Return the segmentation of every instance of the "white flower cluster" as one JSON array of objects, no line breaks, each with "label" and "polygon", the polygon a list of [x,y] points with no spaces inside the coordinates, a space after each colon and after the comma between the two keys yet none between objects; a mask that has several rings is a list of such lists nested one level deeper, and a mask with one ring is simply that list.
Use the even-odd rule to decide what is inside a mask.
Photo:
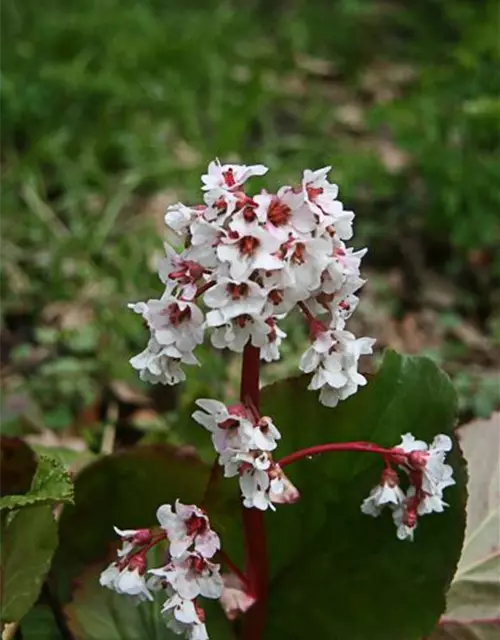
[{"label": "white flower cluster", "polygon": [[[165,590],[168,597],[161,609],[168,626],[175,634],[184,634],[190,640],[208,640],[204,619],[204,612],[196,600],[200,596],[216,599],[221,597],[224,586],[218,565],[209,561],[220,547],[219,537],[211,528],[205,512],[194,505],[185,505],[177,501],[174,509],[169,505],[161,505],[157,512],[157,519],[169,542],[169,559],[165,566],[147,571],[146,552],[155,541],[150,529],[115,531],[122,537],[123,543],[116,560],[103,571],[100,577],[100,584],[119,593],[130,596],[139,601],[153,599],[152,591]],[[151,575],[147,580],[146,573]],[[164,534],[158,540],[163,540]]]},{"label": "white flower cluster", "polygon": [[[202,176],[204,205],[189,207],[179,203],[170,207],[165,216],[166,224],[185,241],[185,248],[179,254],[166,244],[166,256],[160,267],[160,277],[167,288],[160,299],[130,305],[148,324],[151,336],[146,349],[130,361],[146,381],[174,384],[185,379],[181,364],[199,364],[193,352],[203,340],[205,328],[212,329],[211,342],[217,348],[226,348],[239,353],[249,343],[260,349],[260,357],[267,362],[279,359],[281,341],[287,336],[277,324],[298,304],[307,316],[315,314],[325,316],[324,324],[316,322],[313,346],[302,356],[301,370],[315,373],[310,388],[321,389],[321,401],[330,406],[353,393],[366,380],[356,371],[359,355],[371,352],[373,340],[366,338],[356,340],[352,334],[344,330],[346,321],[359,302],[354,293],[364,284],[358,270],[365,250],[355,252],[344,243],[352,237],[353,213],[345,210],[337,197],[339,187],[327,181],[328,167],[315,171],[305,170],[300,187],[283,186],[275,195],[265,192],[250,197],[243,190],[243,184],[250,177],[263,175],[268,171],[264,165],[222,165],[217,161],[210,163],[207,174]],[[208,311],[204,313],[194,300],[201,296]]]},{"label": "white flower cluster", "polygon": [[455,484],[452,467],[444,462],[447,453],[452,447],[452,440],[446,435],[437,435],[430,446],[421,440],[416,440],[411,433],[403,434],[401,444],[392,450],[394,459],[407,474],[410,480],[410,485],[406,493],[400,488],[398,474],[388,466],[382,474],[381,481],[364,501],[361,507],[363,513],[377,517],[385,505],[391,508],[394,522],[397,528],[397,537],[402,540],[407,539],[412,540],[419,516],[436,512],[441,513],[447,505],[443,500],[443,492],[445,488]]},{"label": "white flower cluster", "polygon": [[299,497],[298,492],[289,481],[277,463],[273,460],[271,452],[277,447],[277,442],[282,436],[269,417],[254,417],[244,405],[236,405],[228,408],[220,401],[209,399],[200,399],[195,402],[203,411],[195,411],[192,418],[207,429],[211,434],[214,447],[219,456],[219,464],[224,467],[224,477],[238,476],[245,507],[250,508],[254,507],[260,510],[275,509],[274,503],[294,503]]}]

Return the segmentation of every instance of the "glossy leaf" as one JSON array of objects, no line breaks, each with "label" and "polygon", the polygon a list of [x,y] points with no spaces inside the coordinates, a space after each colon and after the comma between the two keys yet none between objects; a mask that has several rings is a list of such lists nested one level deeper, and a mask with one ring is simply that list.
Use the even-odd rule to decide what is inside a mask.
[{"label": "glossy leaf", "polygon": [[1,607],[3,621],[19,621],[33,605],[37,599],[46,575],[50,567],[53,554],[56,548],[58,539],[57,528],[50,505],[38,505],[24,508],[12,514],[4,522],[2,533],[2,561],[1,572],[2,578]]},{"label": "glossy leaf", "polygon": [[[446,498],[451,506],[443,513],[421,517],[413,543],[398,540],[389,512],[375,519],[360,513],[360,503],[377,482],[382,467],[377,455],[362,453],[333,453],[302,460],[287,467],[286,472],[303,496],[297,504],[283,507],[266,515],[272,581],[265,638],[285,637],[290,640],[312,637],[326,637],[338,640],[417,640],[432,631],[445,605],[445,595],[459,559],[465,523],[465,473],[459,450],[456,446],[451,457],[458,484],[446,491]],[[402,433],[409,432],[429,442],[438,433],[453,433],[456,405],[455,393],[447,377],[428,359],[402,356],[388,352],[380,370],[364,389],[332,410],[319,405],[316,392],[306,391],[307,377],[276,383],[263,391],[263,411],[272,416],[283,435],[277,456],[315,444],[356,440],[371,441],[387,447],[398,444]]]},{"label": "glossy leaf", "polygon": [[70,477],[60,462],[53,458],[48,456],[40,455],[38,459],[38,465],[34,476],[31,483],[31,487],[28,493],[24,494],[16,494],[4,496],[0,500],[0,509],[10,510],[28,506],[52,504],[56,502],[73,502],[73,485]]}]

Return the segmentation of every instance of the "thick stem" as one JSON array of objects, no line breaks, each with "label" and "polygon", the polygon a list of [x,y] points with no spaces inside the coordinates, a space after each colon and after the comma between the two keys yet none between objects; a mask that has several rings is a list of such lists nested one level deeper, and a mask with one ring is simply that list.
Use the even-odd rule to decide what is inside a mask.
[{"label": "thick stem", "polygon": [[207,483],[204,492],[204,493],[200,507],[205,508],[210,495],[211,490],[217,481],[219,475],[220,467],[217,458],[213,463]]},{"label": "thick stem", "polygon": [[248,579],[246,575],[237,567],[227,555],[223,550],[219,550],[218,555],[223,564],[225,564],[226,568],[236,576],[238,577],[241,582],[248,591],[251,591]]},{"label": "thick stem", "polygon": [[[266,537],[263,513],[257,509],[242,507],[242,514],[245,544],[245,572],[249,582],[252,595],[258,599],[245,616],[243,640],[260,640],[264,631],[268,591],[268,570]],[[243,403],[248,403],[254,411],[259,411],[259,388],[260,350],[247,343],[244,350],[243,357],[240,398]]]},{"label": "thick stem", "polygon": [[[393,454],[392,449],[386,449],[370,443],[364,442],[349,442],[345,443],[331,443],[320,445],[316,445],[308,448],[302,449],[292,453],[277,462],[282,468],[290,464],[303,458],[323,453],[339,451],[350,451],[375,453],[384,457],[384,459],[390,458]],[[402,456],[401,450],[397,453]]]}]

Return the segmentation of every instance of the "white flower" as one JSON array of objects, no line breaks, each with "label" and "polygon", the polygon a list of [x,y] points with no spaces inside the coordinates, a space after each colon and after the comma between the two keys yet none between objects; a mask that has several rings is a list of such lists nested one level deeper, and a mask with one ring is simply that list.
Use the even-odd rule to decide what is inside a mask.
[{"label": "white flower", "polygon": [[323,215],[335,213],[343,207],[336,199],[338,195],[338,186],[328,182],[327,176],[332,167],[329,166],[315,171],[305,170],[303,174],[302,189],[304,197],[311,210],[315,213],[322,219]]},{"label": "white flower", "polygon": [[168,286],[172,282],[176,283],[179,288],[179,294],[184,299],[191,300],[194,298],[197,289],[196,284],[204,274],[204,267],[197,262],[191,259],[189,250],[186,250],[179,254],[168,244],[164,243],[166,257],[160,261],[159,268],[159,276],[162,282]]},{"label": "white flower", "polygon": [[219,453],[223,453],[227,450],[236,451],[248,451],[254,429],[252,423],[246,417],[236,410],[232,412],[222,403],[216,400],[204,399],[197,399],[196,404],[206,411],[195,411],[192,416],[194,420],[211,432],[215,450]]},{"label": "white flower", "polygon": [[285,264],[284,269],[284,281],[286,286],[294,288],[301,297],[305,297],[307,293],[315,290],[320,286],[322,273],[328,263],[328,256],[331,250],[330,243],[322,238],[312,238],[290,234],[289,238],[280,247],[281,256]]},{"label": "white flower", "polygon": [[210,562],[197,553],[185,553],[180,556],[172,558],[170,562],[163,568],[149,570],[151,574],[158,576],[166,580],[177,593],[183,598],[192,600],[200,595],[209,598],[215,599],[219,598],[222,593],[223,587],[223,582],[219,570],[219,565]]},{"label": "white flower", "polygon": [[265,451],[273,451],[277,446],[277,440],[281,439],[281,434],[269,417],[261,417],[260,419],[254,427],[251,434],[249,446],[250,449]]},{"label": "white flower", "polygon": [[172,557],[178,557],[185,553],[190,546],[194,543],[194,548],[202,557],[211,558],[220,547],[220,538],[210,527],[208,518],[204,511],[194,505],[184,505],[178,499],[175,504],[175,513],[170,505],[163,505],[158,508],[156,516],[161,527],[165,530],[170,544],[169,550]]},{"label": "white flower", "polygon": [[412,434],[408,433],[402,436],[402,441],[398,448],[410,454],[407,458],[406,465],[411,469],[422,472],[422,489],[427,495],[441,494],[444,488],[455,484],[453,477],[453,470],[451,466],[444,463],[446,453],[450,451],[452,447],[452,442],[449,436],[441,434],[437,435],[429,447],[425,442],[416,440]]},{"label": "white flower", "polygon": [[226,277],[217,278],[217,284],[208,290],[204,295],[204,302],[211,308],[220,310],[226,321],[244,314],[252,315],[257,315],[261,312],[266,300],[266,293],[257,283],[250,281],[239,282]]},{"label": "white flower", "polygon": [[140,601],[147,600],[153,601],[153,597],[148,589],[144,578],[145,562],[139,560],[136,564],[132,561],[136,558],[132,558],[128,565],[121,569],[115,562],[108,566],[100,575],[100,584],[115,591],[120,594],[132,596]]},{"label": "white flower", "polygon": [[260,510],[275,509],[271,495],[276,496],[284,492],[284,485],[282,479],[282,474],[277,471],[278,467],[272,460],[271,455],[265,451],[254,450],[247,453],[228,452],[220,456],[220,461],[225,467],[225,477],[231,477],[239,474],[239,482],[243,497],[243,505],[248,508],[256,508]]},{"label": "white flower", "polygon": [[189,640],[208,640],[208,636],[204,622],[204,613],[194,600],[189,599],[185,599],[175,593],[164,603],[161,613],[167,617],[167,624],[168,628],[178,635],[185,634]]},{"label": "white flower", "polygon": [[404,452],[409,453],[415,451],[427,451],[428,447],[427,443],[420,440],[416,440],[414,436],[410,433],[402,434],[402,439],[401,444],[396,448],[402,449]]},{"label": "white flower", "polygon": [[382,474],[381,482],[373,488],[369,495],[362,503],[361,510],[364,513],[375,517],[379,516],[384,506],[388,505],[393,508],[397,507],[405,503],[405,495],[399,485],[399,480],[396,472],[390,468],[386,468]]},{"label": "white flower", "polygon": [[217,256],[217,247],[220,242],[223,233],[216,225],[201,218],[193,222],[190,228],[191,233],[190,240],[189,255],[191,259],[199,263],[205,268],[210,269],[218,267],[219,263]]},{"label": "white flower", "polygon": [[422,515],[434,512],[442,512],[447,503],[442,500],[444,489],[456,483],[453,477],[453,468],[444,462],[446,454],[452,447],[452,442],[448,435],[438,434],[429,447],[425,442],[415,439],[411,433],[403,434],[401,443],[396,449],[400,449],[409,455],[402,466],[416,483],[415,474],[419,481],[418,487],[410,487],[409,495],[416,495],[418,500],[418,514]]},{"label": "white flower", "polygon": [[167,290],[160,300],[149,300],[146,304],[146,309],[143,308],[141,312],[153,332],[154,337],[159,344],[166,346],[174,345],[180,352],[190,352],[199,344],[203,343],[203,329],[204,317],[202,312],[195,303],[177,298]]},{"label": "white flower", "polygon": [[248,223],[242,218],[235,218],[231,221],[229,231],[221,239],[217,249],[217,255],[220,261],[229,263],[230,277],[238,281],[246,280],[256,269],[270,270],[283,268],[283,262],[275,254],[280,245],[280,240],[274,236],[256,222]]},{"label": "white flower", "polygon": [[243,505],[247,508],[256,508],[263,511],[268,508],[275,509],[269,497],[270,484],[270,480],[267,472],[257,469],[253,467],[249,467],[242,472],[239,479],[239,482],[243,497]]},{"label": "white flower", "polygon": [[397,537],[401,540],[408,540],[413,541],[414,537],[414,532],[417,525],[417,520],[413,513],[408,512],[404,505],[403,505],[393,510],[393,520],[397,528]]},{"label": "white flower", "polygon": [[320,389],[320,401],[327,406],[334,407],[342,400],[355,393],[360,385],[366,384],[366,379],[356,370],[360,355],[371,353],[374,340],[370,338],[362,338],[356,339],[352,333],[340,330],[329,330],[319,334],[315,341],[302,356],[299,367],[303,371],[307,373],[314,371],[314,375],[308,389]]},{"label": "white flower", "polygon": [[275,361],[280,359],[280,353],[279,349],[283,339],[285,338],[287,334],[281,330],[273,318],[268,318],[265,322],[269,328],[266,335],[267,341],[261,348],[260,357],[263,361],[270,362]]},{"label": "white flower", "polygon": [[200,208],[188,207],[179,202],[168,207],[164,218],[167,225],[176,233],[182,237],[186,236],[190,225],[201,213]]},{"label": "white flower", "polygon": [[208,173],[203,175],[201,179],[203,183],[202,190],[206,191],[214,189],[223,188],[229,190],[239,187],[249,178],[253,176],[261,176],[268,172],[268,168],[261,164],[248,166],[244,165],[230,164],[221,165],[219,161],[217,160],[211,162],[208,167]]},{"label": "white flower", "polygon": [[175,346],[161,346],[153,336],[144,351],[130,359],[130,363],[135,369],[139,371],[139,377],[143,380],[154,384],[159,383],[173,385],[185,380],[186,377],[180,366],[183,363],[191,365],[199,365],[199,362],[193,354],[188,352],[181,353]]},{"label": "white flower", "polygon": [[269,325],[261,318],[257,316],[253,317],[247,314],[243,314],[228,321],[220,310],[216,309],[207,313],[206,320],[207,327],[214,327],[211,337],[211,341],[214,347],[221,349],[227,348],[240,354],[249,341],[253,346],[260,348],[264,347],[268,341],[267,337],[270,330]]}]

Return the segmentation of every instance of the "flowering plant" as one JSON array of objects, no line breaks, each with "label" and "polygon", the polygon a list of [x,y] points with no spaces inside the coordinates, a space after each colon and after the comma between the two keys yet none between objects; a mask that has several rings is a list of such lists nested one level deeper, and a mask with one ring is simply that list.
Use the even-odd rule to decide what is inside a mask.
[{"label": "flowering plant", "polygon": [[[297,554],[296,564],[303,564],[315,534],[332,526],[329,511],[335,512],[335,529],[345,532],[351,520],[353,534],[359,533],[359,517],[375,542],[385,537],[379,548],[381,561],[390,563],[394,543],[407,549],[394,552],[404,570],[413,571],[428,591],[425,611],[415,620],[419,599],[414,588],[401,591],[403,609],[412,610],[409,622],[396,613],[368,634],[366,623],[334,621],[335,638],[412,638],[429,631],[442,609],[443,595],[459,556],[463,521],[450,538],[450,550],[443,550],[443,568],[427,583],[418,566],[432,564],[435,540],[425,554],[433,530],[418,526],[424,515],[444,512],[451,505],[452,518],[443,519],[446,531],[453,520],[459,522],[463,511],[450,502],[457,490],[453,467],[445,460],[453,445],[452,437],[435,429],[439,423],[448,432],[453,427],[454,399],[446,378],[426,359],[405,359],[388,353],[381,370],[361,393],[368,380],[358,371],[360,356],[372,354],[373,338],[355,336],[345,327],[358,302],[356,293],[364,283],[360,276],[360,263],[365,251],[348,247],[354,215],[338,199],[338,187],[328,181],[329,167],[315,171],[305,170],[301,185],[252,195],[246,191],[247,179],[267,173],[264,165],[222,165],[216,160],[202,177],[203,205],[169,207],[164,220],[185,244],[179,253],[167,244],[158,274],[166,289],[160,298],[129,305],[145,319],[151,335],[144,351],[130,360],[143,381],[173,385],[186,380],[185,366],[200,365],[195,352],[209,330],[213,347],[242,353],[240,400],[228,405],[219,398],[199,398],[191,418],[209,433],[216,456],[197,505],[181,501],[182,485],[173,504],[158,504],[156,526],[116,531],[122,543],[113,562],[101,573],[100,584],[137,602],[162,598],[162,614],[170,631],[195,640],[206,640],[211,622],[205,619],[204,603],[219,599],[228,620],[243,619],[236,631],[247,640],[269,637],[304,637],[292,624],[279,622],[284,604],[273,603],[270,581],[288,568],[276,545],[288,546],[283,536],[288,520],[292,539],[297,525],[307,529],[290,555]],[[308,380],[307,392],[302,378],[263,392],[266,411],[261,408],[260,363],[278,360],[285,333],[279,323],[297,308],[309,326],[310,344],[298,363]],[[225,477],[238,479],[243,535],[244,567],[232,555],[237,537],[215,526],[220,508],[216,497]],[[339,593],[325,585],[325,578],[311,575],[328,569],[334,582],[337,568],[329,565],[328,545],[324,545],[325,568],[307,566],[289,580],[302,582],[303,590],[318,589],[317,600],[325,602]],[[325,632],[321,614],[305,611],[311,632]],[[347,437],[360,424],[376,437],[372,441]],[[329,488],[349,494],[344,515]],[[366,516],[376,517],[389,513],[396,531],[389,534],[385,518],[372,525]],[[384,571],[375,563],[370,581],[382,589]],[[283,601],[296,610],[307,596],[296,599],[286,591]],[[329,458],[333,452],[343,452],[350,468]],[[151,566],[154,550],[164,553],[159,566]],[[353,514],[350,498],[364,494]],[[415,437],[410,431],[429,435],[429,442]],[[396,587],[392,572],[386,586]],[[311,437],[324,430],[317,443]],[[352,572],[365,565],[352,563]],[[326,485],[323,498],[317,488]]]}]

